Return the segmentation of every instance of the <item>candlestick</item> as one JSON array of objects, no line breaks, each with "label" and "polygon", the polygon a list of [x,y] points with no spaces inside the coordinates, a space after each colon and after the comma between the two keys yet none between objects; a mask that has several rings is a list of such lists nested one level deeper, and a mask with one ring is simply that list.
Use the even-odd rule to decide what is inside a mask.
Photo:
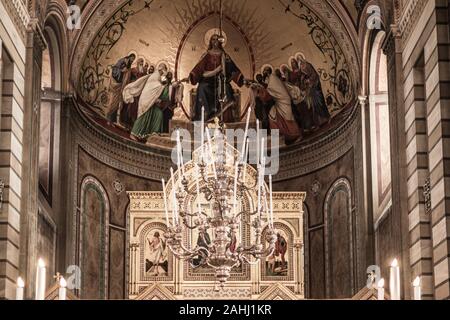
[{"label": "candlestick", "polygon": [[[263,201],[263,203],[264,213],[268,215],[266,216],[269,216],[269,212],[270,212],[269,206],[267,198],[267,193],[265,189],[266,188],[263,188],[264,192],[262,197]],[[269,218],[268,219],[268,223],[270,223]]]},{"label": "candlestick", "polygon": [[36,291],[35,296],[36,300],[43,300],[45,299],[46,281],[46,269],[44,261],[40,258],[38,261],[36,279]]},{"label": "candlestick", "polygon": [[377,292],[378,290],[377,299],[380,300],[385,300],[385,288],[384,290],[385,281],[386,280],[382,279],[378,282],[377,287]]},{"label": "candlestick", "polygon": [[265,139],[264,136],[261,140],[260,153],[260,163],[262,163],[262,161],[265,156],[265,151],[264,153],[265,145]]},{"label": "candlestick", "polygon": [[418,277],[414,280],[413,284],[414,290],[414,300],[422,300],[421,285],[421,279],[422,278]]},{"label": "candlestick", "polygon": [[25,284],[22,278],[20,277],[18,277],[17,281],[16,296],[16,300],[23,300],[24,296],[24,290]]},{"label": "candlestick", "polygon": [[398,260],[396,259],[395,258],[391,265],[390,272],[390,292],[391,300],[400,300],[400,269],[398,265]]},{"label": "candlestick", "polygon": [[244,161],[242,162],[244,166],[243,179],[244,184],[246,180],[247,168],[247,161],[249,154],[249,139],[247,138],[245,153],[244,157]]},{"label": "candlestick", "polygon": [[66,300],[67,287],[67,283],[63,276],[61,278],[59,284],[59,300]]},{"label": "candlestick", "polygon": [[167,197],[167,193],[166,188],[165,181],[166,180],[162,179],[163,191],[164,202],[165,212],[166,224],[169,228],[169,215],[168,210]]}]

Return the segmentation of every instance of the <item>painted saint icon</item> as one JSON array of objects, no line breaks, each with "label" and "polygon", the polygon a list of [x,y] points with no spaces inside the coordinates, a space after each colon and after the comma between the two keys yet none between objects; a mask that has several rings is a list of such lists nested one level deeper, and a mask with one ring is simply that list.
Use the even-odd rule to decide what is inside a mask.
[{"label": "painted saint icon", "polygon": [[145,269],[147,276],[167,276],[168,272],[168,252],[166,242],[162,237],[160,231],[155,231],[152,236],[148,237],[146,243]]},{"label": "painted saint icon", "polygon": [[275,245],[275,249],[272,255],[268,256],[266,259],[266,276],[287,276],[288,272],[288,243],[286,239],[287,238],[281,230],[277,234],[277,239]]}]

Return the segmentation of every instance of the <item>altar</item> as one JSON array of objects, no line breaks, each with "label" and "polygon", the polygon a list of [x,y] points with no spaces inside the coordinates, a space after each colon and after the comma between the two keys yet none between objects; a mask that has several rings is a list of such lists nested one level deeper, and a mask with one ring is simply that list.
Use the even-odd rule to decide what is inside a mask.
[{"label": "altar", "polygon": [[[194,268],[188,263],[174,258],[165,244],[164,235],[167,231],[164,210],[163,192],[129,192],[130,203],[129,208],[129,226],[128,289],[129,299],[145,300],[164,299],[162,300],[181,299],[200,300],[204,299],[269,300],[281,299],[286,300],[293,300],[304,299],[304,263],[303,202],[306,194],[302,192],[274,192],[274,226],[276,230],[279,244],[274,254],[261,260],[255,265],[246,264],[234,269],[229,280],[223,289],[217,286],[213,272],[207,268]],[[239,241],[249,244],[252,240],[249,230],[250,221],[243,221]],[[184,241],[195,243],[200,242],[198,233],[187,231]],[[245,207],[253,206],[252,199],[256,199],[255,195],[249,194],[241,205]],[[152,263],[156,253],[158,257],[158,264]],[[208,208],[208,203],[202,203],[202,207]],[[154,243],[160,244],[155,251]]]}]

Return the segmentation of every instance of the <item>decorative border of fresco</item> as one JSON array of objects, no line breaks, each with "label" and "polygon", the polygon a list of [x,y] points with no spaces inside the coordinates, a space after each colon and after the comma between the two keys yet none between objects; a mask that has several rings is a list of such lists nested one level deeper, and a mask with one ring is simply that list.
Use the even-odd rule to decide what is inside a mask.
[{"label": "decorative border of fresco", "polygon": [[[167,178],[171,162],[166,160],[170,158],[171,145],[154,147],[127,140],[116,135],[94,122],[82,111],[80,106],[74,100],[66,103],[72,104],[71,115],[73,130],[77,132],[75,143],[81,145],[87,152],[100,161],[118,170],[137,176],[157,181],[161,180],[161,172],[165,173]],[[290,146],[280,150],[280,170],[274,181],[283,181],[309,173],[329,165],[349,151],[355,144],[356,134],[360,125],[358,121],[360,109],[355,106],[349,110],[349,114],[345,117],[345,121],[335,129],[306,143]]]}]

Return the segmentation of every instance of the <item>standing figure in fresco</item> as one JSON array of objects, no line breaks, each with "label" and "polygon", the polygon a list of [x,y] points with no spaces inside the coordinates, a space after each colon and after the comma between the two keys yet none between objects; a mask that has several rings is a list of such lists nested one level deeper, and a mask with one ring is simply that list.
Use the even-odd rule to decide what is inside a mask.
[{"label": "standing figure in fresco", "polygon": [[291,58],[291,65],[292,69],[291,71],[287,65],[283,65],[280,67],[283,72],[283,79],[285,85],[288,90],[290,97],[291,95],[292,103],[294,108],[293,112],[295,117],[295,106],[301,103],[304,98],[304,94],[299,85],[299,74],[300,70],[299,69],[298,64],[295,58]]},{"label": "standing figure in fresco", "polygon": [[155,67],[152,63],[148,68],[148,74],[151,75],[155,72]]},{"label": "standing figure in fresco", "polygon": [[164,273],[167,273],[168,269],[166,244],[164,240],[160,238],[160,235],[158,231],[156,231],[153,236],[152,239],[148,238],[147,240],[148,244],[148,249],[146,259],[146,272],[156,276],[158,276],[162,268]]},{"label": "standing figure in fresco", "polygon": [[270,110],[275,103],[274,99],[272,97],[267,90],[267,85],[264,81],[262,74],[256,74],[254,82],[247,82],[247,86],[250,88],[249,101],[246,105],[256,111],[255,112],[256,117],[261,123],[263,129],[270,130],[269,121],[269,114]]},{"label": "standing figure in fresco", "polygon": [[[223,48],[220,36],[215,34],[211,37],[208,50],[191,72],[188,79],[192,85],[198,85],[195,106],[195,115],[194,120],[197,121],[201,119],[201,111],[203,106],[205,109],[205,117],[208,119],[214,118],[219,112],[223,112],[223,118],[224,122],[231,122],[233,119],[231,107],[235,102],[231,81],[235,82],[240,88],[244,83],[244,77],[240,70]],[[226,78],[225,88],[226,102],[223,110],[219,110],[220,108],[219,98],[220,88],[223,82],[223,77]]]},{"label": "standing figure in fresco", "polygon": [[149,68],[149,64],[147,63],[146,62],[143,69],[144,75],[147,75],[148,73]]},{"label": "standing figure in fresco", "polygon": [[281,261],[281,269],[283,270],[287,268],[287,263],[285,257],[285,256],[287,252],[287,242],[285,238],[279,233],[277,235],[277,240],[275,245],[275,249],[274,253],[275,257],[280,257]]},{"label": "standing figure in fresco", "polygon": [[230,253],[234,253],[236,252],[237,244],[237,238],[235,233],[230,231],[229,236],[231,239],[230,243],[226,245],[228,246],[226,248]]},{"label": "standing figure in fresco", "polygon": [[291,58],[290,62],[291,68],[291,70],[290,70],[287,78],[290,83],[295,85],[300,86],[299,82],[300,78],[299,76],[300,72],[298,62],[295,58]]},{"label": "standing figure in fresco", "polygon": [[[205,250],[209,250],[209,246],[211,245],[211,240],[210,236],[206,230],[199,230],[199,232],[197,240],[197,247],[207,249]],[[196,267],[198,267],[202,265],[203,263],[204,262],[202,257],[200,255],[199,257],[193,260],[193,265]]]},{"label": "standing figure in fresco", "polygon": [[290,72],[291,72],[288,66],[289,65],[283,64],[284,65],[280,66],[281,76],[282,74],[282,79],[284,82],[289,81]]},{"label": "standing figure in fresco", "polygon": [[[137,118],[138,109],[139,103],[138,105],[139,98],[137,97],[132,103],[128,104],[124,104],[120,116],[122,125],[123,123],[127,129],[132,129],[133,125]],[[137,66],[131,69],[131,73],[130,84],[138,80],[148,74],[144,64],[144,59],[140,58],[137,61]],[[148,69],[148,63],[147,66]]]},{"label": "standing figure in fresco", "polygon": [[183,86],[178,82],[172,85],[172,75],[168,70],[168,66],[163,63],[158,67],[158,71],[153,74],[145,76],[133,83],[127,86],[124,90],[123,94],[125,102],[129,103],[133,102],[135,97],[139,97],[139,102],[137,119],[131,131],[131,138],[137,141],[145,141],[151,135],[155,133],[162,133],[164,130],[164,113],[163,109],[169,104],[176,104],[182,100]]},{"label": "standing figure in fresco", "polygon": [[276,260],[276,258],[274,254],[268,256],[266,261],[267,263],[267,270],[271,272],[267,275],[273,274],[271,275],[275,274]]},{"label": "standing figure in fresco", "polygon": [[298,57],[300,74],[298,80],[300,87],[300,89],[304,91],[304,99],[298,106],[297,111],[298,117],[304,130],[306,131],[315,129],[329,122],[331,118],[323,93],[319,74],[311,63],[307,62],[303,56]]},{"label": "standing figure in fresco", "polygon": [[121,59],[112,67],[112,71],[110,87],[110,97],[108,105],[106,112],[106,117],[110,123],[116,122],[121,109],[123,104],[122,92],[126,85],[130,84],[131,76],[131,68],[136,58],[136,54],[130,54],[130,55]]},{"label": "standing figure in fresco", "polygon": [[169,133],[169,129],[170,121],[174,115],[174,111],[178,105],[178,104],[183,98],[183,85],[179,82],[172,83],[173,77],[172,72],[168,72],[167,77],[167,84],[165,90],[161,96],[157,105],[162,112],[163,121],[159,133]]},{"label": "standing figure in fresco", "polygon": [[267,275],[276,276],[281,276],[286,274],[288,266],[287,262],[285,257],[287,252],[288,246],[286,239],[279,233],[277,235],[277,240],[275,244],[275,249],[272,255],[268,256],[266,260],[267,268]]},{"label": "standing figure in fresco", "polygon": [[273,74],[273,69],[269,66],[265,66],[263,72],[263,76],[267,85],[267,91],[275,102],[269,113],[269,124],[271,129],[279,129],[281,135],[285,137],[286,144],[290,144],[296,141],[301,135],[300,129],[294,117],[292,110],[292,102],[290,94],[283,81]]}]

